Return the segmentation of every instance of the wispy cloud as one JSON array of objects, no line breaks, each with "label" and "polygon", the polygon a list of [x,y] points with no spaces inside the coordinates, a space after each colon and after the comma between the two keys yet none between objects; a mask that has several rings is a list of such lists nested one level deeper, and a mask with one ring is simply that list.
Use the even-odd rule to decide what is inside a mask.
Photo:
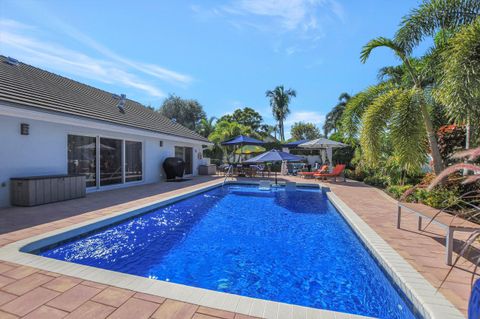
[{"label": "wispy cloud", "polygon": [[0,46],[3,54],[11,55],[27,63],[50,69],[54,71],[106,83],[135,89],[154,98],[159,98],[167,96],[159,87],[158,80],[182,86],[190,84],[193,80],[191,76],[168,69],[152,63],[138,62],[120,55],[64,22],[52,16],[47,18],[50,29],[58,30],[55,34],[65,35],[81,44],[87,49],[94,50],[97,54],[93,56],[82,51],[70,49],[64,45],[46,39],[44,30],[39,27],[25,24],[15,20],[7,19],[0,19]]},{"label": "wispy cloud", "polygon": [[315,43],[325,36],[325,21],[333,19],[344,23],[346,15],[342,5],[335,0],[236,0],[226,4],[210,8],[198,6],[198,5],[191,7],[195,14],[203,20],[208,20],[214,18],[221,18],[225,20],[237,29],[253,29],[260,32],[268,33],[269,36],[274,35],[277,39],[273,44],[275,53],[282,53],[289,55],[303,51],[291,43],[284,43],[277,38],[289,35],[295,40],[285,42],[300,42],[305,40],[309,42],[309,48],[315,47]]},{"label": "wispy cloud", "polygon": [[296,122],[305,122],[312,123],[318,125],[322,125],[325,120],[325,115],[322,114],[318,112],[312,111],[293,111],[288,117],[286,122],[284,122],[288,125],[291,125]]},{"label": "wispy cloud", "polygon": [[1,46],[3,52],[19,58],[24,62],[65,73],[110,84],[114,84],[134,88],[144,92],[153,97],[160,98],[166,95],[163,91],[159,89],[154,85],[140,79],[138,76],[119,67],[114,63],[94,58],[85,54],[69,49],[55,43],[40,41],[27,35],[21,35],[3,28],[0,31]]}]

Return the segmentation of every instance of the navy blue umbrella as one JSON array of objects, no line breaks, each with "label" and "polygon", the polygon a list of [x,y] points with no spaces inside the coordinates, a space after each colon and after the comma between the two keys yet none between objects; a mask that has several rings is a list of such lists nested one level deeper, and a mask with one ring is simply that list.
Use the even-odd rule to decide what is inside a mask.
[{"label": "navy blue umbrella", "polygon": [[226,141],[222,142],[221,141],[221,145],[261,145],[266,143],[257,139],[242,135],[241,135]]},{"label": "navy blue umbrella", "polygon": [[282,145],[285,147],[290,148],[296,148],[301,144],[308,142],[310,140],[303,139],[305,140],[301,140],[293,141]]},{"label": "navy blue umbrella", "polygon": [[[302,157],[291,154],[274,149],[271,150],[266,152],[245,161],[245,163],[255,163],[274,162],[285,161],[296,162],[301,161],[304,159]],[[275,184],[277,184],[277,175],[275,170]]]}]

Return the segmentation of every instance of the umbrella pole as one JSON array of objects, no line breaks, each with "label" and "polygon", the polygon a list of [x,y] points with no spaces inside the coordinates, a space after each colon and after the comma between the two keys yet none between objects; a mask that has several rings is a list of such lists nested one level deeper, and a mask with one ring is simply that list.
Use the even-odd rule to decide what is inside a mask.
[{"label": "umbrella pole", "polygon": [[278,185],[277,177],[277,173],[275,170],[275,185]]}]

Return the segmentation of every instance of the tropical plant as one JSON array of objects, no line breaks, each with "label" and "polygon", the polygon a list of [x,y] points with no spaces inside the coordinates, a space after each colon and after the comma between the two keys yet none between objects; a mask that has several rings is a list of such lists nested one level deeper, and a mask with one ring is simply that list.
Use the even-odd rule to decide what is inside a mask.
[{"label": "tropical plant", "polygon": [[202,119],[206,118],[206,114],[203,109],[202,105],[196,100],[190,99],[183,99],[173,94],[172,94],[163,101],[162,106],[157,111],[166,117],[171,119],[180,124],[192,130],[196,130]]},{"label": "tropical plant", "polygon": [[201,135],[208,138],[208,137],[215,129],[215,121],[218,119],[215,117],[211,117],[209,118],[202,118],[197,128],[197,132]]},{"label": "tropical plant", "polygon": [[[208,139],[213,142],[218,146],[219,146],[221,142],[225,141],[239,135],[243,135],[256,136],[256,134],[251,128],[236,122],[223,121],[219,121],[216,125],[214,131],[209,135]],[[234,152],[233,148],[229,153],[227,147],[222,147],[223,155],[224,159],[228,160],[233,158]]]},{"label": "tropical plant", "polygon": [[480,133],[478,128],[480,127],[480,76],[479,72],[480,68],[480,18],[477,18],[472,24],[462,28],[448,41],[445,49],[442,53],[442,63],[443,75],[438,89],[434,94],[442,103],[446,105],[448,115],[457,123],[467,125],[467,130],[471,127],[475,129],[472,135],[467,132],[467,140],[471,135],[480,140]]},{"label": "tropical plant", "polygon": [[285,142],[284,122],[287,116],[290,112],[289,107],[290,102],[292,97],[296,97],[296,91],[292,89],[285,89],[283,85],[279,85],[273,90],[266,91],[266,97],[270,98],[270,103],[272,110],[273,115],[278,124],[281,142]]},{"label": "tropical plant", "polygon": [[[476,184],[476,187],[469,191],[465,192],[457,198],[458,205],[461,205],[461,209],[456,213],[456,215],[465,219],[475,221],[478,223],[480,220],[480,189],[478,184],[480,181],[480,165],[474,163],[480,158],[480,147],[478,148],[465,150],[457,153],[454,157],[458,159],[468,161],[455,164],[447,168],[435,178],[433,179],[428,188],[428,190],[434,190],[439,187],[444,180],[455,173],[466,170],[473,172],[473,175],[468,175],[463,177],[462,185],[471,184]],[[441,284],[442,286],[459,261],[461,257],[465,257],[469,251],[480,238],[480,230],[477,230],[468,237],[460,252],[454,262]],[[471,283],[472,287],[477,272],[477,268],[480,264],[480,257],[478,254],[472,258],[474,258],[475,267],[471,277]]]},{"label": "tropical plant", "polygon": [[316,139],[321,137],[321,135],[320,131],[316,125],[312,123],[298,122],[296,122],[292,125],[290,133],[293,140],[311,140]]},{"label": "tropical plant", "polygon": [[323,128],[325,137],[327,137],[332,130],[335,134],[339,130],[341,122],[341,118],[347,104],[351,97],[348,93],[342,92],[339,97],[337,105],[326,115],[325,124],[324,122]]},{"label": "tropical plant", "polygon": [[394,148],[401,163],[408,169],[416,168],[424,162],[426,153],[423,144],[424,137],[427,135],[435,173],[440,173],[443,168],[443,162],[439,151],[434,128],[425,96],[425,87],[417,68],[406,50],[395,41],[384,37],[379,37],[366,44],[361,53],[361,61],[365,63],[375,48],[384,47],[391,49],[404,65],[411,85],[405,85],[393,89],[376,99],[368,109],[364,119],[364,128],[362,132],[363,146],[367,156],[375,157],[376,138],[379,132],[385,129],[389,121],[391,121],[392,136],[394,141]]},{"label": "tropical plant", "polygon": [[[407,54],[411,54],[412,50],[427,37],[437,35],[438,31],[445,30],[455,31],[460,26],[469,24],[475,21],[480,12],[480,1],[476,0],[424,0],[418,7],[413,9],[409,14],[403,17],[400,27],[395,36],[395,41]],[[443,32],[442,35],[447,36],[448,32]]]},{"label": "tropical plant", "polygon": [[273,140],[277,140],[278,132],[278,125],[274,125],[262,124],[259,131],[259,134],[264,137],[272,136],[275,139]]}]

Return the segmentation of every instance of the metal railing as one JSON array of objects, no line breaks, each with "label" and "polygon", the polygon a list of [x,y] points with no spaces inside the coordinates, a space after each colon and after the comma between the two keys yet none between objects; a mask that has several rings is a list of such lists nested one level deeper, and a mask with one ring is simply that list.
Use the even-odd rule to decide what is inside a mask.
[{"label": "metal railing", "polygon": [[225,175],[224,182],[223,180],[222,186],[224,186],[226,182],[228,177],[230,176],[228,175],[233,173],[233,165],[229,165],[228,169]]}]

